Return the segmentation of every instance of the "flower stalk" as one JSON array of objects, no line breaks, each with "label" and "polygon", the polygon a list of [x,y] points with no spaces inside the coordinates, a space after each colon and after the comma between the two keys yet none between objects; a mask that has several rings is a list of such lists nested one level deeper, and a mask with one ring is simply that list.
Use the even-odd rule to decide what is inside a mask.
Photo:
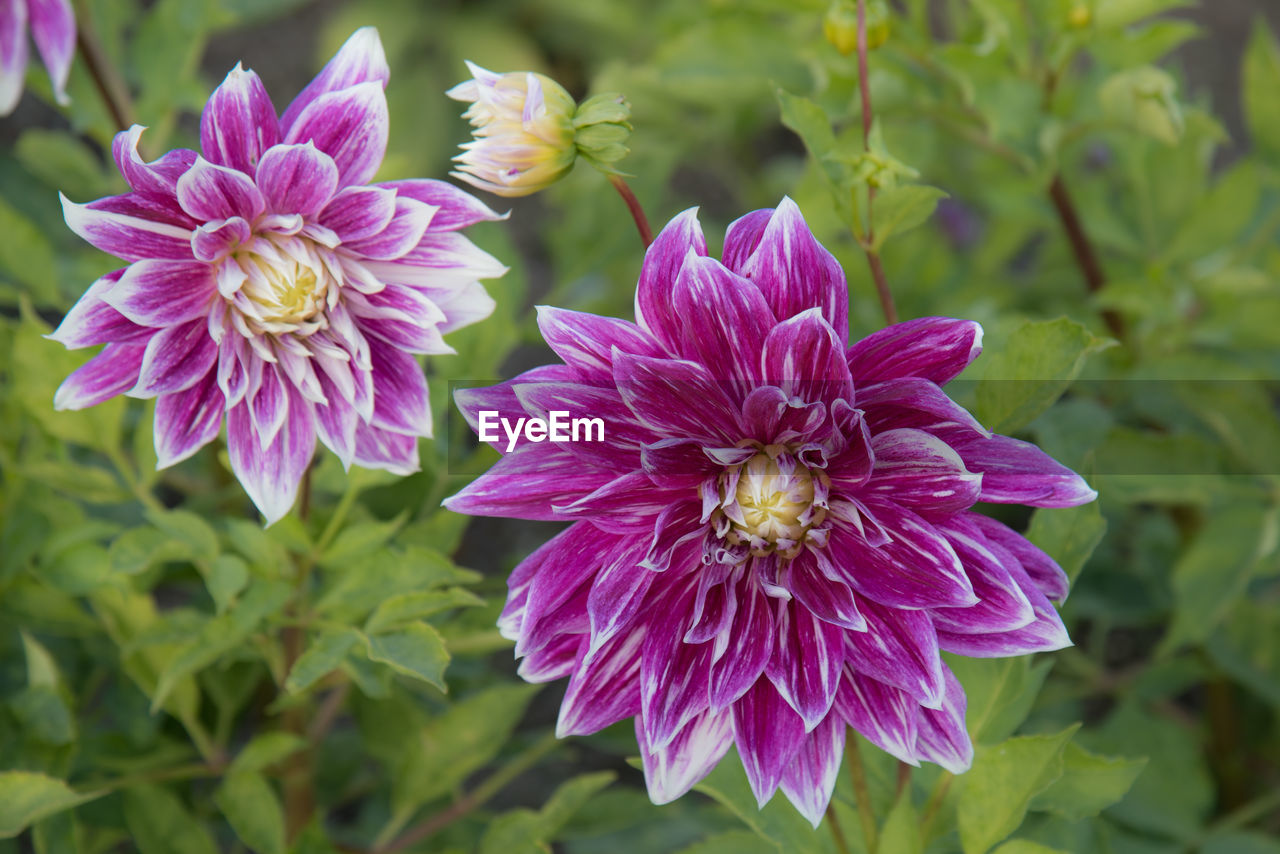
[{"label": "flower stalk", "polygon": [[635,223],[642,242],[646,249],[653,243],[653,237],[651,228],[641,205],[631,189],[620,175],[613,173],[608,175],[609,182],[617,191],[625,203]]},{"label": "flower stalk", "polygon": [[134,123],[134,109],[131,97],[123,78],[106,53],[93,28],[88,10],[81,4],[77,16],[76,46],[117,132],[127,131]]},{"label": "flower stalk", "polygon": [[[898,313],[885,274],[878,250],[874,247],[873,208],[876,191],[874,184],[869,183],[867,191],[867,220],[866,233],[859,240],[865,251],[879,301],[887,323],[891,325],[898,322]],[[873,116],[868,75],[868,44],[866,14],[866,0],[857,0],[857,21],[856,48],[864,148],[870,151]]]}]

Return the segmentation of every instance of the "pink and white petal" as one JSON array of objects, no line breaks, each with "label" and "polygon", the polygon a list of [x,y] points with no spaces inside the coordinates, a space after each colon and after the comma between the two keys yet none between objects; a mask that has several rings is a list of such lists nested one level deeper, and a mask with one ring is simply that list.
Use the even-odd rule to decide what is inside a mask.
[{"label": "pink and white petal", "polygon": [[349,468],[355,456],[355,434],[360,419],[354,408],[324,371],[317,371],[317,378],[323,393],[328,401],[327,405],[316,405],[315,410],[317,436],[322,443],[337,455],[345,470]]},{"label": "pink and white petal", "polygon": [[[641,467],[641,447],[654,439],[653,431],[639,423],[632,412],[625,405],[616,389],[595,387],[576,382],[517,383],[514,388],[517,400],[529,415],[544,419],[567,440],[551,438],[559,445],[589,463],[621,473],[634,473]],[[571,423],[576,419],[599,420],[599,425],[579,425]]]},{"label": "pink and white petal", "polygon": [[309,142],[301,145],[275,145],[265,151],[256,167],[256,184],[264,196],[267,211],[279,214],[299,214],[309,217],[319,213],[332,199],[338,187],[338,169],[332,158]]},{"label": "pink and white petal", "polygon": [[379,338],[396,349],[415,354],[449,354],[455,352],[443,339],[439,327],[446,320],[443,311],[433,302],[416,290],[405,285],[390,283],[377,293],[363,294],[353,289],[346,296],[347,307],[366,335]]},{"label": "pink and white petal", "polygon": [[690,208],[673,218],[661,231],[646,251],[636,290],[635,313],[637,324],[653,336],[668,353],[675,355],[680,353],[682,320],[673,310],[671,297],[677,276],[690,252],[700,256],[707,255],[706,243],[697,219],[697,208]]},{"label": "pink and white petal", "polygon": [[237,216],[252,221],[265,210],[265,202],[261,193],[251,177],[236,169],[217,165],[198,157],[196,162],[177,182],[176,191],[178,200],[184,210],[194,219],[204,221],[221,220]]},{"label": "pink and white petal", "polygon": [[983,475],[967,470],[959,454],[949,445],[935,436],[922,430],[899,428],[879,433],[872,437],[871,446],[874,456],[874,467],[871,477],[864,486],[865,494],[880,495],[929,519],[949,517],[972,506],[978,500],[982,487]]},{"label": "pink and white petal", "polygon": [[112,342],[129,343],[144,343],[154,334],[154,330],[134,323],[108,304],[104,297],[126,271],[118,269],[96,281],[67,313],[56,330],[45,337],[59,342],[70,350]]},{"label": "pink and white petal", "polygon": [[157,469],[166,468],[190,457],[217,436],[221,428],[226,399],[218,386],[216,371],[211,369],[203,379],[187,390],[161,396],[157,399],[154,423],[154,440],[157,457]]},{"label": "pink and white petal", "polygon": [[769,679],[760,679],[732,706],[734,739],[750,785],[760,807],[767,803],[776,791],[789,764],[803,747],[806,737],[806,729],[803,720],[782,697]]},{"label": "pink and white petal", "polygon": [[[252,229],[245,219],[237,216],[224,220],[217,220],[203,224],[194,231],[192,238],[192,253],[197,260],[205,262],[219,261],[241,245],[248,242],[252,236]],[[235,271],[230,271],[229,275],[236,276],[236,272],[243,273],[237,266]]]},{"label": "pink and white petal", "polygon": [[151,327],[170,327],[207,316],[210,303],[217,291],[213,269],[207,264],[197,261],[143,260],[129,265],[119,280],[102,296],[105,302],[136,325]]},{"label": "pink and white petal", "polygon": [[379,428],[361,421],[357,425],[355,435],[355,448],[352,462],[366,468],[385,470],[394,474],[405,476],[417,472],[420,468],[417,437]]},{"label": "pink and white petal", "polygon": [[614,347],[625,353],[652,357],[662,355],[657,342],[644,330],[636,324],[620,319],[540,305],[536,307],[539,330],[548,346],[568,365],[581,371],[588,376],[606,381],[612,377]]},{"label": "pink and white petal", "polygon": [[835,703],[835,711],[851,726],[870,742],[902,761],[914,766],[919,764],[914,752],[917,739],[920,703],[908,693],[857,672],[852,662],[845,670]]},{"label": "pink and white petal", "polygon": [[836,259],[820,244],[809,229],[799,209],[791,199],[784,197],[772,214],[754,250],[738,271],[761,289],[779,322],[816,306],[841,341],[847,340],[848,320],[848,292],[844,273]]},{"label": "pink and white petal", "polygon": [[1096,499],[1097,492],[1089,487],[1082,477],[1056,461],[1033,444],[1001,435],[993,435],[986,439],[977,439],[955,444],[956,449],[969,468],[983,474],[981,501],[996,503],[1015,503],[1041,507],[1070,507],[1088,503]]},{"label": "pink and white petal", "polygon": [[591,628],[591,639],[584,656],[588,660],[592,659],[605,643],[620,633],[629,633],[644,604],[646,595],[657,573],[638,565],[647,549],[645,541],[628,538],[619,547],[603,555],[604,559],[592,580],[587,605]]},{"label": "pink and white petal", "polygon": [[483,475],[443,502],[452,511],[468,515],[494,516],[547,521],[561,520],[563,516],[552,507],[569,503],[613,479],[613,472],[585,468],[580,460],[565,450],[546,444],[527,444],[500,459]]},{"label": "pink and white petal", "polygon": [[438,208],[431,224],[432,231],[452,231],[482,222],[505,220],[508,214],[498,214],[474,196],[446,182],[432,179],[411,179],[407,180],[379,183],[376,187],[394,191],[399,196],[416,200]]},{"label": "pink and white petal", "polygon": [[509,269],[489,253],[479,248],[465,236],[456,232],[428,232],[410,252],[392,261],[368,261],[365,266],[381,280],[399,282],[426,289],[429,293],[460,288],[476,280],[498,278]]},{"label": "pink and white petal", "polygon": [[578,652],[583,640],[582,635],[574,634],[562,634],[543,647],[523,658],[517,669],[517,675],[526,682],[537,684],[558,680],[571,675],[576,667]]},{"label": "pink and white petal", "polygon": [[263,450],[270,446],[289,417],[289,384],[282,375],[277,365],[258,361],[253,364],[260,373],[260,378],[255,388],[251,387],[247,400],[251,422]]},{"label": "pink and white petal", "polygon": [[853,384],[845,359],[839,333],[832,329],[819,310],[814,308],[799,313],[775,326],[769,333],[760,358],[762,376],[765,381],[780,388],[789,399],[796,398],[809,403],[821,402],[830,407],[838,400],[851,401],[855,398]]},{"label": "pink and white petal", "polygon": [[965,607],[978,601],[953,548],[926,520],[909,510],[884,499],[868,496],[861,504],[878,528],[888,535],[889,541],[874,547],[858,529],[858,522],[849,518],[851,509],[833,501],[831,520],[833,529],[826,552],[834,571],[860,596],[897,608]]},{"label": "pink and white petal", "polygon": [[759,209],[743,216],[731,223],[726,231],[722,259],[726,267],[740,274],[744,266],[756,249],[765,230],[774,213],[774,209]]},{"label": "pink and white petal", "polygon": [[808,403],[791,399],[777,386],[759,386],[749,394],[742,405],[742,431],[745,438],[755,438],[763,444],[786,443],[802,438],[812,438],[827,418],[826,406],[821,403]]},{"label": "pink and white petal", "polygon": [[930,611],[937,631],[964,634],[982,634],[1011,631],[1025,627],[1037,618],[1032,604],[1011,573],[1017,565],[1016,559],[999,545],[990,543],[980,530],[962,515],[938,524],[938,529],[951,543],[961,560],[967,576],[973,584],[979,603],[963,608],[941,608]]},{"label": "pink and white petal", "polygon": [[316,439],[312,405],[293,389],[288,389],[290,399],[288,405],[291,416],[267,448],[262,447],[254,430],[246,403],[234,407],[227,412],[228,449],[233,471],[269,526],[287,514],[295,501],[301,480],[314,454]]},{"label": "pink and white petal", "polygon": [[374,406],[372,426],[413,436],[430,437],[433,429],[428,388],[422,368],[414,357],[376,338],[371,338],[369,342],[374,391]]},{"label": "pink and white petal", "polygon": [[60,196],[66,223],[71,230],[96,248],[130,262],[151,258],[187,260],[192,259],[191,246],[192,232],[186,228],[169,223],[143,218],[133,213],[120,212],[120,208],[130,209],[132,200],[125,197],[110,197],[83,205],[73,203],[64,196]]},{"label": "pink and white petal", "polygon": [[978,527],[991,543],[1001,546],[1013,555],[1039,589],[1050,599],[1059,603],[1065,601],[1069,592],[1069,578],[1056,561],[1021,535],[994,519],[979,513],[968,513],[965,518]]},{"label": "pink and white petal", "polygon": [[807,732],[817,726],[830,710],[837,690],[844,661],[844,639],[846,634],[857,635],[822,620],[795,601],[777,600],[776,610],[777,644],[765,670],[766,675],[789,705],[801,716]]},{"label": "pink and white petal", "polygon": [[459,287],[441,291],[431,288],[420,289],[446,314],[446,319],[438,328],[442,335],[486,319],[491,315],[496,307],[495,301],[480,282],[474,281]]},{"label": "pink and white petal", "polygon": [[338,167],[339,186],[362,185],[368,182],[382,163],[386,148],[389,125],[388,111],[382,81],[370,81],[322,94],[310,102],[288,126],[284,143],[314,142],[316,148],[330,156]]},{"label": "pink and white petal", "polygon": [[395,215],[397,198],[394,192],[377,187],[351,186],[341,189],[322,209],[319,216],[319,223],[333,231],[344,242],[361,240],[384,231]]},{"label": "pink and white petal", "polygon": [[287,133],[307,108],[322,95],[372,81],[385,88],[390,72],[376,27],[362,27],[354,32],[320,72],[294,100],[285,111],[281,118],[280,127]]},{"label": "pink and white petal", "polygon": [[797,754],[785,768],[780,783],[780,788],[791,803],[816,829],[822,820],[834,790],[843,755],[846,736],[846,724],[839,714],[831,713],[807,736]]},{"label": "pink and white petal", "polygon": [[954,774],[961,774],[968,770],[973,760],[973,746],[965,726],[965,715],[967,702],[962,686],[949,669],[944,666],[946,688],[941,707],[937,709],[921,708],[917,724],[918,730],[915,751],[917,759],[934,762]]},{"label": "pink and white petal", "polygon": [[867,622],[867,631],[846,633],[847,661],[854,670],[868,677],[905,691],[923,705],[936,706],[941,700],[945,688],[943,669],[936,632],[927,611],[890,608],[871,601],[862,601],[862,612]]},{"label": "pink and white petal", "polygon": [[250,365],[256,358],[251,352],[243,337],[239,335],[224,336],[219,345],[217,379],[229,409],[237,405],[244,397],[248,391],[250,379]]},{"label": "pink and white petal", "polygon": [[848,350],[848,362],[853,375],[860,384],[911,377],[923,378],[941,385],[955,377],[981,353],[983,329],[977,322],[943,317],[924,317],[901,322],[880,330],[852,345]]},{"label": "pink and white petal", "polygon": [[[544,383],[568,384],[576,381],[576,375],[571,369],[561,365],[548,365],[529,370],[512,379],[493,386],[472,388],[460,388],[454,391],[454,403],[473,431],[480,432],[479,413],[484,412],[495,412],[499,417],[506,418],[513,424],[519,418],[527,415],[516,393],[516,386]],[[501,436],[496,440],[489,443],[500,452],[505,452],[507,438]]]},{"label": "pink and white petal", "polygon": [[702,256],[690,248],[669,295],[673,319],[666,329],[679,334],[678,346],[681,357],[705,366],[716,379],[727,383],[726,390],[733,389],[735,398],[740,401],[761,382],[760,353],[776,321],[760,290],[754,285],[730,271],[714,259]]},{"label": "pink and white petal", "polygon": [[[916,378],[903,378],[882,381],[867,385],[858,384],[856,405],[864,411],[867,422],[873,433],[899,428],[925,429],[940,422],[948,426],[947,439],[950,435],[984,437],[991,435],[970,413],[954,401],[937,385],[931,380]],[[859,379],[854,374],[855,384]]]},{"label": "pink and white petal", "polygon": [[67,377],[56,391],[54,398],[54,410],[79,410],[95,405],[127,391],[136,384],[146,348],[144,343],[109,343],[103,350]]},{"label": "pink and white petal", "polygon": [[[725,385],[713,377],[705,367],[695,362],[637,356],[615,351],[613,357],[615,381],[624,401],[642,423],[664,435],[702,439],[717,447],[733,446],[741,437],[736,406],[727,398]],[[690,406],[689,401],[697,401],[697,406]]]},{"label": "pink and white petal", "polygon": [[710,705],[713,710],[723,709],[737,702],[761,678],[768,663],[775,654],[778,637],[775,627],[774,600],[765,594],[754,577],[748,573],[738,584],[734,599],[736,604],[729,627],[714,642],[719,653],[711,665],[709,692]]},{"label": "pink and white petal", "polygon": [[76,46],[76,24],[73,10],[70,0],[26,0],[30,17],[29,24],[33,40],[50,76],[55,97],[58,103],[64,106],[70,102],[64,92]]},{"label": "pink and white petal", "polygon": [[806,549],[784,565],[778,582],[806,608],[821,620],[852,631],[864,631],[867,623],[859,611],[854,595],[848,585],[828,569],[829,564],[812,551]]},{"label": "pink and white petal", "polygon": [[700,520],[702,510],[698,501],[674,501],[659,514],[655,522],[649,549],[641,565],[656,572],[664,572],[672,568],[683,570],[693,565],[695,560],[701,561],[701,544],[706,532]]},{"label": "pink and white petal", "polygon": [[397,197],[395,201],[395,211],[392,219],[384,229],[377,233],[359,240],[344,241],[344,249],[360,257],[383,261],[390,261],[404,256],[420,243],[427,230],[435,213],[436,208],[409,198]]},{"label": "pink and white petal", "polygon": [[1010,567],[1010,574],[1026,595],[1034,612],[1034,620],[1022,627],[1011,631],[978,634],[958,634],[938,628],[939,646],[946,651],[973,657],[1006,657],[1059,650],[1071,646],[1072,642],[1058,612],[1020,567]]},{"label": "pink and white petal", "polygon": [[581,658],[574,669],[559,710],[556,732],[558,739],[576,735],[589,735],[626,718],[638,715],[641,709],[639,679],[644,630],[639,628],[616,635],[600,646],[594,655]]},{"label": "pink and white petal", "polygon": [[579,529],[575,527],[572,534],[553,540],[554,548],[541,548],[535,553],[542,564],[532,577],[525,603],[520,635],[515,650],[516,657],[525,656],[543,647],[554,638],[566,632],[586,633],[590,629],[587,602],[593,578],[599,567],[602,549],[619,548],[620,540],[591,530],[589,525]]},{"label": "pink and white petal", "polygon": [[28,6],[25,0],[7,0],[0,4],[0,116],[8,115],[15,109],[21,98],[25,82],[25,74],[28,61],[27,20]]},{"label": "pink and white petal", "polygon": [[647,790],[652,802],[656,804],[669,803],[686,793],[710,772],[727,752],[733,741],[733,716],[727,711],[716,713],[706,711],[689,721],[665,747],[655,749],[645,740],[644,727],[640,719],[636,719],[636,730],[644,767]]},{"label": "pink and white petal", "polygon": [[[641,701],[646,743],[654,750],[667,746],[690,720],[708,708],[709,678],[713,649],[711,643],[693,644],[684,642],[683,636],[690,617],[686,608],[675,606],[651,614],[647,622],[646,635],[642,650],[641,681]],[[670,602],[687,601],[688,582],[683,580],[674,588],[685,592],[681,594],[672,593]]]},{"label": "pink and white petal", "polygon": [[173,216],[185,220],[189,219],[176,201],[176,185],[178,180],[195,162],[199,155],[194,151],[187,149],[171,150],[150,163],[144,161],[138,151],[139,140],[146,127],[134,124],[129,130],[117,133],[113,140],[112,149],[114,160],[129,186],[138,194],[167,203]]},{"label": "pink and white petal", "polygon": [[274,107],[261,80],[255,72],[243,69],[238,62],[209,99],[202,113],[200,125],[201,148],[205,158],[212,163],[234,169],[246,175],[253,175],[261,155],[280,140],[280,131]]},{"label": "pink and white petal", "polygon": [[208,326],[205,318],[201,317],[182,324],[159,330],[148,342],[141,364],[137,384],[127,392],[129,396],[143,399],[185,390],[196,384],[214,365],[218,357],[219,347],[208,334]]}]

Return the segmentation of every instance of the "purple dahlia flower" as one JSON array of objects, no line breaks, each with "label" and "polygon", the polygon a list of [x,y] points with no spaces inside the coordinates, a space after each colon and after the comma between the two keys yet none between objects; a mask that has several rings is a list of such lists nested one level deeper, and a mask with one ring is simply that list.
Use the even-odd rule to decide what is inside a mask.
[{"label": "purple dahlia flower", "polygon": [[528,430],[490,471],[446,502],[457,512],[574,522],[514,569],[500,627],[515,643],[523,677],[533,682],[570,677],[558,724],[559,735],[586,734],[633,715],[652,800],[664,803],[686,792],[735,743],[761,805],[779,788],[816,825],[830,799],[848,725],[905,763],[934,762],[959,773],[971,763],[963,690],[940,657],[941,650],[972,656],[1005,656],[1059,649],[1070,642],[1051,601],[1067,596],[1067,578],[1053,560],[1008,527],[972,509],[977,501],[1059,507],[1089,502],[1097,495],[1081,478],[1026,442],[991,434],[941,389],[980,352],[981,329],[975,322],[933,317],[899,323],[847,347],[847,289],[841,267],[811,234],[795,204],[785,198],[776,210],[757,210],[729,226],[722,262],[709,257],[693,210],[673,219],[646,253],[636,295],[637,323],[542,307],[541,333],[565,363],[538,368],[498,386],[459,393],[458,404],[471,422],[538,417],[561,412],[604,419],[604,441],[531,441]]},{"label": "purple dahlia flower", "polygon": [[65,88],[76,46],[76,24],[70,0],[0,0],[0,116],[8,115],[15,109],[22,95],[29,54],[27,28],[50,75],[55,97],[61,105],[67,103]]},{"label": "purple dahlia flower", "polygon": [[201,153],[178,149],[146,164],[136,150],[142,127],[117,135],[112,152],[132,192],[82,205],[63,200],[66,223],[89,243],[130,263],[95,283],[50,337],[71,348],[107,344],[100,353],[66,379],[54,397],[57,409],[81,409],[120,394],[156,399],[155,442],[160,468],[184,459],[217,436],[226,414],[228,450],[234,472],[269,523],[288,513],[318,438],[344,462],[405,474],[418,469],[417,439],[432,432],[426,381],[414,354],[452,353],[441,334],[488,316],[494,304],[477,279],[502,275],[504,267],[457,232],[461,227],[499,217],[473,197],[448,184],[431,180],[406,180],[365,186],[381,164],[387,142],[388,118],[383,88],[390,73],[375,29],[359,29],[279,118],[257,74],[236,67],[214,93],[201,116]]}]

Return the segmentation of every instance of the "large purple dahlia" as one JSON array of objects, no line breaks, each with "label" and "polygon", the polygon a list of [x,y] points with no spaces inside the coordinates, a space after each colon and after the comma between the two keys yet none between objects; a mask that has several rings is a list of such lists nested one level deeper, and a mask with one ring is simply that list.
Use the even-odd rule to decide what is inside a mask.
[{"label": "large purple dahlia", "polygon": [[458,394],[458,403],[473,424],[538,417],[560,412],[604,419],[604,441],[530,441],[531,430],[487,473],[446,503],[459,512],[575,522],[515,568],[500,628],[515,642],[523,676],[532,682],[571,677],[559,717],[559,735],[587,734],[634,715],[651,798],[664,803],[688,791],[735,743],[761,804],[780,788],[815,825],[830,801],[848,724],[904,762],[932,761],[959,773],[972,761],[963,690],[939,657],[942,650],[973,656],[1005,656],[1058,649],[1070,642],[1051,601],[1067,596],[1067,579],[1055,562],[1008,527],[971,509],[978,501],[1060,507],[1089,502],[1096,494],[1077,476],[1028,443],[989,433],[940,389],[979,353],[981,328],[973,322],[931,317],[900,323],[847,347],[847,290],[842,270],[809,231],[796,205],[785,198],[777,209],[755,211],[729,226],[722,263],[709,257],[693,210],[672,220],[647,253],[636,290],[636,323],[550,308],[540,310],[541,333],[565,364],[537,368],[501,385]]},{"label": "large purple dahlia", "polygon": [[81,205],[63,199],[66,223],[89,243],[130,263],[95,282],[51,337],[71,348],[107,344],[99,354],[68,377],[55,396],[57,409],[80,409],[118,395],[157,399],[154,440],[161,468],[185,459],[218,435],[225,412],[229,453],[234,472],[269,523],[288,513],[318,438],[343,461],[405,474],[418,469],[417,439],[433,430],[426,381],[414,354],[452,353],[442,334],[488,316],[494,304],[477,279],[502,275],[504,267],[457,232],[460,227],[499,217],[473,197],[448,184],[431,180],[406,180],[365,186],[380,166],[387,144],[388,118],[384,89],[389,72],[376,29],[359,29],[279,118],[257,74],[236,67],[214,93],[201,116],[201,154],[183,149],[146,164],[136,151],[142,127],[117,135],[112,152],[132,192]]}]

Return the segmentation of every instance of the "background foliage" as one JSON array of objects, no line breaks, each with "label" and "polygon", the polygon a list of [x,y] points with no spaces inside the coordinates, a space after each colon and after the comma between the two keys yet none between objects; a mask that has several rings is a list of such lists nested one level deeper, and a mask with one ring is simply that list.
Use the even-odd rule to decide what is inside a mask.
[{"label": "background foliage", "polygon": [[[849,274],[855,336],[883,323],[854,228],[865,229],[865,186],[878,183],[873,240],[903,317],[942,313],[982,321],[987,351],[955,388],[988,426],[1029,437],[1090,478],[1101,500],[1078,509],[1002,513],[1062,563],[1076,581],[1064,613],[1077,647],[1035,659],[952,662],[969,695],[969,727],[979,747],[973,771],[951,783],[935,768],[917,770],[899,797],[895,761],[864,744],[882,852],[1232,854],[1280,853],[1280,428],[1275,377],[1280,377],[1280,52],[1274,30],[1257,21],[1222,105],[1188,88],[1184,64],[1201,33],[1176,0],[908,0],[890,5],[889,40],[870,55],[878,142],[863,156],[855,62],[823,39],[824,0],[515,0],[511,2],[117,0],[87,3],[79,15],[119,72],[152,155],[195,141],[198,109],[236,60],[262,72],[269,90],[288,98],[356,25],[378,25],[391,62],[392,143],[380,179],[442,174],[466,129],[442,91],[462,77],[464,56],[492,69],[542,69],[574,91],[623,90],[633,102],[632,183],[656,223],[695,203],[713,243],[731,218],[790,193]],[[814,831],[781,799],[758,813],[736,760],[725,761],[688,799],[658,809],[643,794],[628,725],[562,744],[550,736],[561,686],[524,686],[493,626],[509,568],[555,527],[457,517],[437,505],[483,466],[446,401],[450,381],[489,382],[546,360],[529,307],[536,301],[627,317],[641,255],[624,207],[587,168],[476,235],[513,270],[493,287],[496,317],[450,337],[459,355],[429,362],[439,441],[422,443],[423,472],[401,480],[319,459],[310,514],[262,530],[218,447],[157,474],[147,405],[117,400],[80,413],[53,413],[52,390],[84,358],[40,337],[112,260],[82,245],[61,223],[57,191],[80,202],[124,188],[102,156],[114,128],[81,61],[74,66],[67,112],[52,109],[42,68],[30,73],[25,104],[0,130],[0,852],[503,852],[835,852],[827,827]],[[842,776],[834,806],[852,851],[864,851],[850,786]],[[1231,137],[1216,115],[1239,97],[1243,128]],[[1089,249],[1073,245],[1063,219],[1073,209]],[[1082,252],[1098,262],[1082,277]]]}]

